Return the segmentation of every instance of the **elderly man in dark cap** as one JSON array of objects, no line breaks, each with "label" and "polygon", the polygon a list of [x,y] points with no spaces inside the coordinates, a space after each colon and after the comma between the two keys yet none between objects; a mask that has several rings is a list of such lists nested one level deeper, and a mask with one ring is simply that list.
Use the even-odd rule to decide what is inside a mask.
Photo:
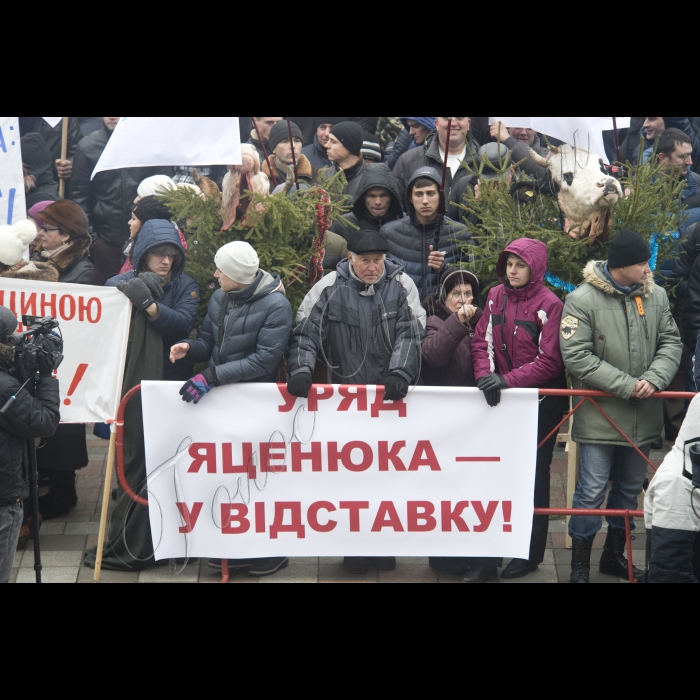
[{"label": "elderly man in dark cap", "polygon": [[[580,479],[574,498],[574,509],[598,510],[605,501],[609,480],[613,481],[607,508],[614,510],[636,510],[647,474],[650,446],[659,436],[663,427],[663,405],[652,397],[669,386],[680,365],[682,354],[680,334],[669,307],[666,291],[655,284],[649,264],[651,254],[645,239],[637,232],[623,229],[611,239],[608,262],[590,261],[584,272],[584,284],[567,297],[560,333],[561,352],[576,389],[593,389],[613,394],[616,398],[598,400],[600,407],[635,444],[639,452],[632,447],[609,421],[590,403],[580,407],[573,421],[573,440],[581,445]],[[589,583],[591,550],[595,537],[602,528],[602,518],[575,517],[570,520],[570,533],[573,539],[572,583]],[[608,518],[609,529],[600,566],[601,573],[627,579],[628,565],[624,555],[626,541],[625,522],[620,518]],[[641,579],[643,572],[635,570],[636,578]]]},{"label": "elderly man in dark cap", "polygon": [[[358,231],[348,242],[350,256],[308,293],[299,311],[286,359],[289,375],[288,391],[294,396],[308,399],[318,359],[327,365],[329,384],[379,385],[385,387],[385,401],[399,401],[406,397],[411,386],[417,383],[420,372],[421,345],[426,325],[426,314],[420,303],[417,289],[400,264],[386,259],[387,242],[375,231]],[[353,574],[366,574],[370,565],[380,570],[393,570],[396,564],[394,558],[370,559],[345,559],[345,570]]]}]

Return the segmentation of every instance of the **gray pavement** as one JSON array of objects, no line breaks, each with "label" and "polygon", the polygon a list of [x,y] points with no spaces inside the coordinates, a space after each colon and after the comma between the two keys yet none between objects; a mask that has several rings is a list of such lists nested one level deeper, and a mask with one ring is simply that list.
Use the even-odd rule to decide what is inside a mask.
[{"label": "gray pavement", "polygon": [[[96,545],[98,532],[108,444],[93,437],[90,428],[88,441],[90,465],[78,474],[79,505],[68,515],[58,520],[43,523],[41,531],[43,583],[93,583],[94,572],[81,565],[83,552]],[[429,568],[427,558],[400,558],[395,572],[371,572],[366,576],[351,576],[343,571],[341,558],[291,559],[289,568],[272,577],[258,580],[241,573],[232,574],[231,584],[330,583],[417,583],[428,584],[461,582],[458,577],[439,574]],[[191,562],[182,572],[179,566],[174,573],[168,565],[137,573],[122,573],[103,571],[100,583],[167,583],[172,584],[221,583],[221,575],[208,568],[206,561]],[[499,583],[569,583],[571,554],[566,548],[566,524],[564,519],[554,519],[550,525],[550,541],[545,562],[536,573],[520,581]],[[35,583],[33,543],[30,539],[16,553],[10,583]],[[564,451],[558,448],[552,468],[552,508],[566,508],[565,492],[567,463]],[[627,583],[618,579],[600,575],[597,570],[606,530],[596,540],[593,557],[592,583]],[[646,543],[642,528],[633,543],[635,554],[634,563],[643,568]],[[652,459],[658,466],[670,448],[668,443],[662,452],[652,453]]]}]

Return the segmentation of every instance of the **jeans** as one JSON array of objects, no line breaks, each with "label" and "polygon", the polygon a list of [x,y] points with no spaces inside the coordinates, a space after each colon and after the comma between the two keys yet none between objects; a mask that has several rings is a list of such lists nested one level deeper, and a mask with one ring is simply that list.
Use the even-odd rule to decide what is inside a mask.
[{"label": "jeans", "polygon": [[0,584],[5,584],[9,582],[14,558],[17,548],[23,517],[23,507],[21,501],[19,503],[8,506],[0,506]]},{"label": "jeans", "polygon": [[[573,503],[574,509],[599,510],[603,505],[609,481],[613,481],[607,504],[607,510],[638,510],[638,498],[642,491],[647,475],[648,463],[631,447],[583,444],[581,448],[580,476]],[[602,527],[602,517],[571,517],[569,531],[572,538],[583,540],[593,540]],[[625,518],[607,518],[609,526],[614,529],[625,529]],[[648,457],[650,453],[650,446],[639,448]],[[635,527],[633,519],[630,527]]]}]

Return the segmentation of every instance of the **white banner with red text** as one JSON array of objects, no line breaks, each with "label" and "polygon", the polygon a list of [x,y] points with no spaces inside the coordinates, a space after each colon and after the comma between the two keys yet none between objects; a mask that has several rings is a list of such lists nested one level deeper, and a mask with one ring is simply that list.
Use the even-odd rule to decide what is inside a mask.
[{"label": "white banner with red text", "polygon": [[113,288],[109,288],[0,278],[0,304],[13,312],[20,323],[17,332],[28,330],[22,324],[22,316],[45,317],[50,316],[59,321],[64,343],[64,360],[57,372],[61,393],[61,423],[93,423],[114,420],[119,407],[132,310],[132,305],[122,293]]},{"label": "white banner with red text", "polygon": [[500,407],[490,410],[479,390],[418,387],[401,403],[384,402],[383,388],[350,386],[314,386],[308,401],[289,396],[284,385],[253,384],[216,388],[196,406],[182,402],[178,383],[146,382],[142,386],[150,519],[157,560],[189,557],[231,559],[297,556],[427,556],[528,558],[533,518],[538,422],[538,391],[532,390],[505,391]]}]

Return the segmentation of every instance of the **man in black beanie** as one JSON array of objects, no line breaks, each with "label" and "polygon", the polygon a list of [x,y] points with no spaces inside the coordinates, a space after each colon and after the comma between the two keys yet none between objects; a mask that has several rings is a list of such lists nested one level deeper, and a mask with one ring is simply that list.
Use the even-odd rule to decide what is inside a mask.
[{"label": "man in black beanie", "polygon": [[[615,427],[590,403],[581,406],[574,416],[573,440],[581,445],[580,477],[572,506],[577,509],[597,510],[604,505],[609,481],[614,480],[607,504],[608,510],[636,510],[647,474],[651,446],[661,434],[664,422],[662,402],[651,397],[669,387],[677,372],[682,358],[682,345],[678,328],[671,314],[666,290],[656,285],[649,263],[652,256],[645,239],[637,232],[623,229],[611,239],[608,262],[590,261],[584,272],[585,283],[567,297],[561,328],[560,347],[566,367],[572,377],[574,390],[591,389],[613,394],[616,398],[596,400],[600,407],[633,442],[639,452],[630,445]],[[571,583],[589,583],[591,550],[596,536],[602,527],[602,518],[572,517],[569,530],[574,542]],[[608,518],[609,529],[600,566],[602,574],[624,579],[628,577],[628,564],[624,554],[626,544],[625,521],[621,518]],[[640,581],[644,573],[635,568],[635,577]]]},{"label": "man in black beanie", "polygon": [[306,138],[304,143],[310,143],[303,150],[303,154],[307,157],[313,166],[320,169],[331,166],[331,162],[328,158],[328,154],[326,149],[330,136],[332,130],[335,125],[347,120],[347,117],[323,117],[315,117],[315,130],[312,144]]},{"label": "man in black beanie", "polygon": [[349,195],[354,199],[357,195],[360,183],[367,167],[362,156],[362,149],[364,141],[364,132],[360,126],[352,122],[342,122],[335,125],[331,131],[326,149],[332,166],[324,170],[332,177],[340,170],[344,171],[347,181],[347,186],[344,193]]},{"label": "man in black beanie", "polygon": [[[262,161],[262,170],[270,178],[270,192],[275,191],[275,181],[278,186],[287,182],[288,177],[296,159],[298,182],[313,186],[318,174],[318,168],[313,167],[307,157],[303,155],[303,138],[301,130],[294,122],[288,123],[285,118],[271,129],[269,139],[269,166],[267,161]],[[289,138],[290,126],[293,141]]]}]

